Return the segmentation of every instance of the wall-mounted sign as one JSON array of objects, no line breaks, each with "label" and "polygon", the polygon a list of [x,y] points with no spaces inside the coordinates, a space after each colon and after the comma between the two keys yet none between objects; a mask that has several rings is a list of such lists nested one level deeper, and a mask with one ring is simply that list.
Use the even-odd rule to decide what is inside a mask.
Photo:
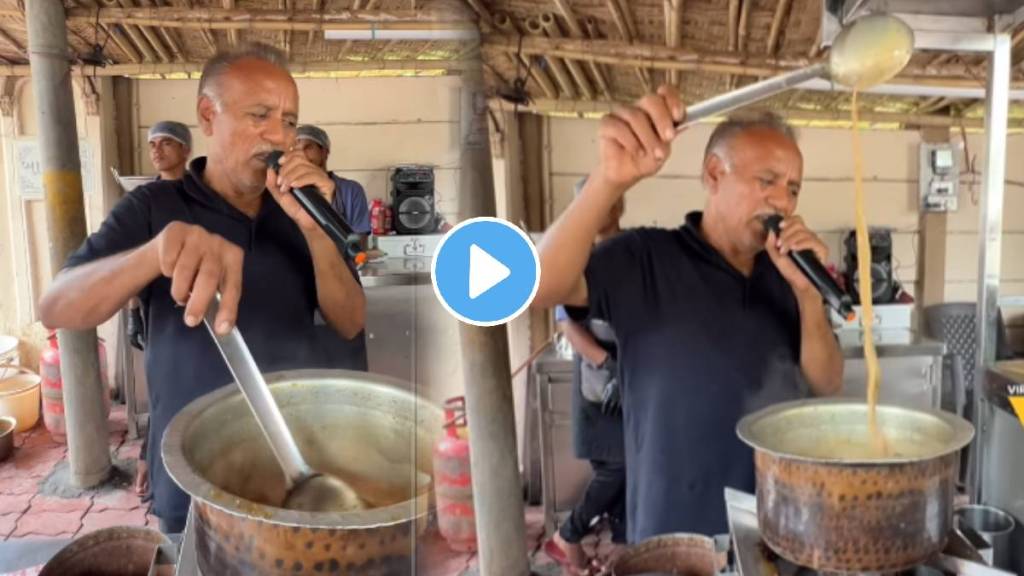
[{"label": "wall-mounted sign", "polygon": [[[30,140],[17,140],[14,144],[14,159],[17,188],[22,198],[42,198],[44,193],[42,182],[42,166],[37,139]],[[87,197],[93,194],[95,186],[95,173],[93,147],[88,141],[79,140],[79,149],[84,192]]]}]

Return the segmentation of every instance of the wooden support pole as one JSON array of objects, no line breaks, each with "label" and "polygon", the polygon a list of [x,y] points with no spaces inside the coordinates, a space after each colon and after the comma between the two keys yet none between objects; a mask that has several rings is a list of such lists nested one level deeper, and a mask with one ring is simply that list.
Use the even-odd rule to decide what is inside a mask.
[{"label": "wooden support pole", "polygon": [[[673,49],[677,48],[681,45],[682,39],[682,18],[683,4],[684,0],[664,0],[664,4],[666,24],[666,46]],[[669,70],[669,82],[677,87],[680,83],[681,73],[677,70]]]},{"label": "wooden support pole", "polygon": [[[575,38],[585,38],[589,35],[585,33],[567,0],[553,0],[566,22],[569,32],[569,36]],[[595,82],[603,96],[607,98],[612,97],[603,71],[599,65],[593,62],[589,62],[588,65]],[[593,23],[596,36],[596,22],[590,19]]]}]

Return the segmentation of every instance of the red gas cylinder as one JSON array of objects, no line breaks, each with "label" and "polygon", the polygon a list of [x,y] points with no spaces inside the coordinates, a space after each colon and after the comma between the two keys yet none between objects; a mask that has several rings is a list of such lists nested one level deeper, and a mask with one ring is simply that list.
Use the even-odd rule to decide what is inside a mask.
[{"label": "red gas cylinder", "polygon": [[[66,441],[66,427],[60,366],[60,357],[57,337],[55,332],[51,332],[48,341],[49,345],[42,353],[40,359],[40,370],[44,424],[54,440],[62,443]],[[107,392],[107,366],[105,346],[101,338],[98,343],[100,371],[105,409],[105,413],[109,415],[110,398]]]},{"label": "red gas cylinder", "polygon": [[437,513],[440,532],[453,550],[463,552],[476,550],[477,544],[470,465],[470,451],[468,439],[464,397],[457,397],[448,400],[445,404],[445,434],[435,446],[433,455],[435,491],[437,504]]}]

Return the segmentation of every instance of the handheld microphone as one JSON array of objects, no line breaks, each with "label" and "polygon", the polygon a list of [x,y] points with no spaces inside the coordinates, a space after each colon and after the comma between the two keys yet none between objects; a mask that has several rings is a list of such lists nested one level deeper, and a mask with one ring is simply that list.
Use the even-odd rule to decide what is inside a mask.
[{"label": "handheld microphone", "polygon": [[[361,235],[355,233],[345,220],[337,213],[315,187],[310,185],[299,188],[293,188],[289,191],[297,201],[335,243],[339,250],[344,254],[348,254],[358,266],[366,261],[367,257],[361,246]],[[280,172],[280,160],[284,153],[280,151],[271,151],[266,158],[266,164],[276,172]]]},{"label": "handheld microphone", "polygon": [[[812,250],[789,251],[790,257],[801,271],[822,295],[826,301],[839,316],[847,321],[852,321],[856,316],[850,296],[844,293],[816,256]],[[783,219],[780,215],[771,215],[763,219],[762,223],[767,231],[774,231],[777,237],[781,234],[780,225]]]}]

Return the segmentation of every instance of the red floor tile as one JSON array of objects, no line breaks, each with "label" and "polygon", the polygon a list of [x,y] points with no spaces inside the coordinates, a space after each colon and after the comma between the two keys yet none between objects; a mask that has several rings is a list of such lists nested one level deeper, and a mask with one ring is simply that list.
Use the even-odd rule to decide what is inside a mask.
[{"label": "red floor tile", "polygon": [[93,510],[98,512],[108,510],[130,510],[141,507],[142,503],[139,497],[130,488],[126,490],[113,490],[106,493],[96,495],[93,499]]},{"label": "red floor tile", "polygon": [[0,514],[21,513],[26,511],[29,507],[30,500],[34,496],[30,493],[24,494],[0,495]]},{"label": "red floor tile", "polygon": [[20,516],[19,512],[9,514],[0,514],[0,540],[6,539],[14,530],[16,525],[17,520]]},{"label": "red floor tile", "polygon": [[82,512],[37,512],[29,511],[19,518],[12,536],[16,538],[34,536],[68,537],[78,531],[81,525]]},{"label": "red floor tile", "polygon": [[30,511],[35,512],[57,512],[61,513],[72,512],[84,512],[89,509],[92,504],[91,499],[87,497],[70,499],[48,496],[38,494],[32,499]]},{"label": "red floor tile", "polygon": [[132,510],[107,510],[98,512],[92,511],[86,514],[82,520],[82,529],[81,533],[85,533],[105,528],[117,526],[146,526],[146,513],[145,509],[139,508]]}]

